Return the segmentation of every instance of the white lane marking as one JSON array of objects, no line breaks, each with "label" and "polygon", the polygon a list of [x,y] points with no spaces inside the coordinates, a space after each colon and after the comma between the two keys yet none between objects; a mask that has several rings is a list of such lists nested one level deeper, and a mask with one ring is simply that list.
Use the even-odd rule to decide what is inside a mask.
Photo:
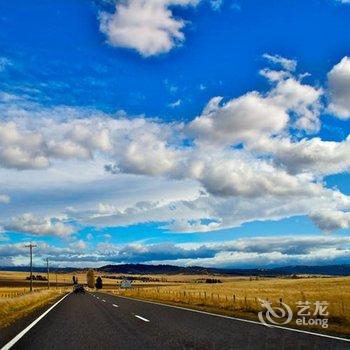
[{"label": "white lane marking", "polygon": [[115,307],[118,308],[118,305],[114,304],[112,304],[114,308]]},{"label": "white lane marking", "polygon": [[106,302],[106,300],[102,299],[102,302]]},{"label": "white lane marking", "polygon": [[198,310],[177,306],[145,300],[134,298],[119,296],[117,297],[136,301],[141,302],[153,304],[165,307],[174,308],[183,310],[191,312],[199,313],[212,316],[229,319],[237,321],[259,325],[264,327],[281,329],[294,332],[317,336],[327,338],[348,342],[350,342],[350,339],[343,338],[324,334],[307,331],[275,325],[271,325],[267,326],[257,321],[249,320],[228,316],[216,314]]},{"label": "white lane marking", "polygon": [[3,350],[7,350],[9,349],[16,343],[32,328],[42,319],[53,309],[69,295],[72,293],[68,293],[59,300],[29,325],[11,340],[0,349]]},{"label": "white lane marking", "polygon": [[95,298],[99,299],[101,298],[97,297]]},{"label": "white lane marking", "polygon": [[135,317],[140,319],[145,322],[149,322],[151,321],[141,316],[137,315],[135,315]]}]

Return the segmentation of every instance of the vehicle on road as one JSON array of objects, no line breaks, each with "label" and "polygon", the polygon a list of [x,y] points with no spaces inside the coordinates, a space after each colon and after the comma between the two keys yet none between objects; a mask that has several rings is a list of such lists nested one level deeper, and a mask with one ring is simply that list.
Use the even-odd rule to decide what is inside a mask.
[{"label": "vehicle on road", "polygon": [[84,293],[85,291],[85,289],[83,285],[79,284],[75,285],[74,285],[73,289],[74,293]]}]

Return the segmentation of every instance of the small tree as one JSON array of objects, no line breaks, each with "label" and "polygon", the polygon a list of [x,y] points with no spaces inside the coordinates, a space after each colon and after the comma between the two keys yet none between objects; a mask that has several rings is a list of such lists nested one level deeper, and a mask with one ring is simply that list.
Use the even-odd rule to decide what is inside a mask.
[{"label": "small tree", "polygon": [[95,285],[96,289],[102,289],[103,286],[102,279],[99,275],[99,277],[97,277]]},{"label": "small tree", "polygon": [[94,288],[95,286],[95,281],[94,272],[91,268],[89,271],[88,269],[87,276],[87,284],[89,288]]}]

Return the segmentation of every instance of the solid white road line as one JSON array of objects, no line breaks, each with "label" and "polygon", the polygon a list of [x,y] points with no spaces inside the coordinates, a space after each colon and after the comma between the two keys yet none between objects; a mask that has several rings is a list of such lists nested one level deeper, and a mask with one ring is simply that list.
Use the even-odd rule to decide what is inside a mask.
[{"label": "solid white road line", "polygon": [[30,324],[16,336],[10,341],[1,348],[1,350],[7,350],[9,349],[16,343],[32,328],[43,318],[53,309],[69,295],[72,293],[68,293],[59,300],[47,310],[40,316]]},{"label": "solid white road line", "polygon": [[114,308],[115,307],[118,308],[118,305],[114,304],[112,304]]},{"label": "solid white road line", "polygon": [[151,321],[147,319],[138,315],[135,315],[135,317],[140,319],[141,320],[145,322],[149,322]]},{"label": "solid white road line", "polygon": [[[207,315],[223,318],[229,319],[242,322],[258,325],[269,328],[276,328],[294,332],[317,336],[332,339],[348,342],[350,342],[350,339],[333,336],[320,333],[318,333],[291,328],[285,327],[284,326],[270,325],[267,326],[257,321],[248,320],[234,317],[217,314],[207,312],[193,309],[161,303],[133,298],[121,296],[117,297],[136,301],[141,302],[153,304],[165,307],[173,308]],[[138,317],[137,315],[134,316]]]}]

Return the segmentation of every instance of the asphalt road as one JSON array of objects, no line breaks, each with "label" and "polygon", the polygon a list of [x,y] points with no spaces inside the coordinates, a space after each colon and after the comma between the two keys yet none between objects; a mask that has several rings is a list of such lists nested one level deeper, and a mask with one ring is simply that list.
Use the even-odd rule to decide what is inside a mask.
[{"label": "asphalt road", "polygon": [[[248,349],[277,349],[304,350],[350,349],[350,342],[333,339],[276,328],[270,328],[257,324],[206,314],[113,296],[102,293],[70,294],[14,344],[13,349],[37,350],[54,349],[71,350],[86,349],[151,350],[184,349],[237,349],[241,350]],[[5,344],[5,339],[2,339],[1,347]]]}]

